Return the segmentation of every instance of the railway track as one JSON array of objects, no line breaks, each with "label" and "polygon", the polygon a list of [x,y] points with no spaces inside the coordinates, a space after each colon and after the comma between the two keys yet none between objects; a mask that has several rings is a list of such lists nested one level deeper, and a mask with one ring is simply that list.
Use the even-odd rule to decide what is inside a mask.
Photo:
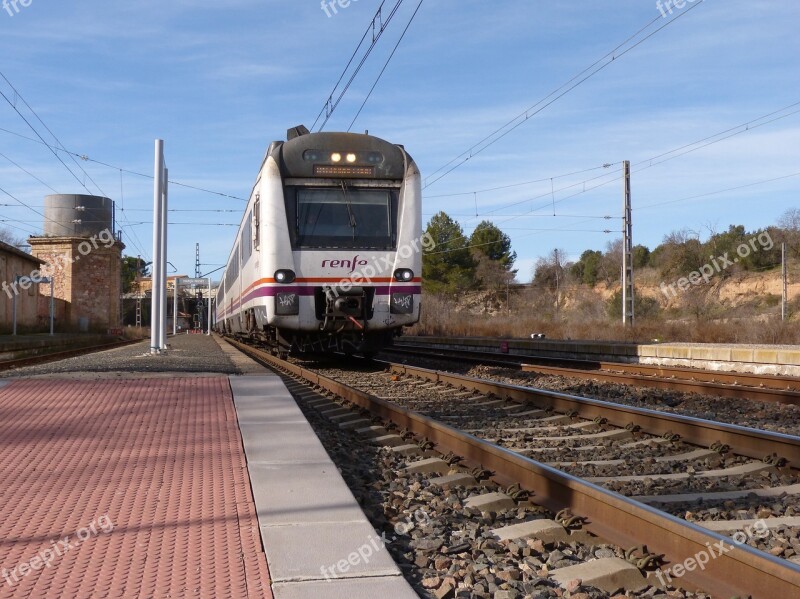
[{"label": "railway track", "polygon": [[[337,406],[326,405],[328,413],[339,417],[337,421],[365,431],[383,431],[373,418],[405,430],[405,436],[388,434],[380,443],[400,445],[395,450],[436,462],[445,453],[464,459],[453,472],[459,488],[481,487],[480,477],[490,473],[493,483],[503,488],[513,484],[530,493],[535,504],[555,514],[565,509],[584,522],[585,531],[620,547],[630,548],[646,544],[650,550],[637,558],[644,569],[656,570],[649,577],[681,572],[680,584],[706,589],[714,596],[791,597],[800,594],[800,566],[791,559],[800,553],[796,518],[758,512],[753,519],[741,502],[778,501],[800,494],[800,480],[792,466],[800,463],[800,438],[533,389],[396,364],[356,372],[328,366],[309,368],[281,361],[257,349],[233,342],[241,351],[339,399]],[[698,569],[696,556],[707,556],[712,546],[723,547]],[[676,517],[684,505],[694,505],[691,521]],[[616,468],[613,476],[602,476],[605,468]],[[513,501],[509,493],[500,493],[501,501]],[[706,498],[706,503],[697,504],[698,492]],[[476,501],[488,494],[475,491]],[[409,468],[420,463],[409,457]],[[735,522],[725,516],[735,512]],[[664,554],[663,565],[656,558]]]},{"label": "railway track", "polygon": [[711,395],[716,396],[800,405],[800,378],[728,372],[705,371],[697,369],[576,360],[556,358],[531,357],[469,350],[439,349],[404,342],[384,351],[388,355],[405,355],[424,358],[448,360],[513,368],[525,372],[531,372],[571,378]]},{"label": "railway track", "polygon": [[141,341],[141,339],[135,339],[131,340],[115,341],[98,345],[80,347],[62,351],[47,353],[15,359],[0,361],[0,371],[5,371],[23,367],[61,360],[83,355],[127,346]]}]

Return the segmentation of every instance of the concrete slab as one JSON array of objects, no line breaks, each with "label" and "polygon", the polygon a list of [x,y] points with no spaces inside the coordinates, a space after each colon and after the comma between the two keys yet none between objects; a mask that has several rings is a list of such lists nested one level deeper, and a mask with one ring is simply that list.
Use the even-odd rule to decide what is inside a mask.
[{"label": "concrete slab", "polygon": [[340,422],[338,426],[339,430],[353,430],[364,427],[369,425],[371,421],[365,418],[361,417],[357,419],[345,422]]},{"label": "concrete slab", "polygon": [[267,398],[253,395],[240,397],[234,396],[238,422],[251,424],[260,423],[306,423],[305,417],[292,397],[281,397]]},{"label": "concrete slab", "polygon": [[508,540],[534,538],[539,539],[546,543],[561,541],[569,542],[569,533],[560,523],[547,519],[541,519],[508,526],[492,530],[491,533],[499,540]]},{"label": "concrete slab", "polygon": [[585,466],[589,465],[596,466],[613,466],[626,464],[625,460],[620,459],[616,460],[593,460],[583,461],[561,462],[546,462],[547,465],[557,468],[562,468],[576,465],[579,466]]},{"label": "concrete slab", "polygon": [[284,423],[241,423],[240,427],[247,457],[249,464],[270,463],[309,463],[328,462],[330,458],[308,422]]},{"label": "concrete slab", "polygon": [[675,455],[656,457],[655,461],[659,463],[666,463],[684,461],[690,461],[714,457],[720,457],[718,452],[708,449],[698,449],[693,451]]},{"label": "concrete slab", "polygon": [[363,416],[359,412],[353,411],[349,411],[345,414],[339,414],[332,416],[327,417],[329,421],[334,423],[351,422],[357,420],[363,419]]},{"label": "concrete slab", "polygon": [[313,523],[366,522],[364,514],[336,468],[331,462],[312,464],[291,463],[285,464],[251,464],[249,470],[260,526],[271,526]]},{"label": "concrete slab", "polygon": [[450,464],[439,458],[427,458],[406,464],[408,465],[402,470],[407,473],[438,474],[443,475],[450,471]]},{"label": "concrete slab", "polygon": [[355,429],[355,432],[366,439],[375,438],[386,436],[390,433],[382,426],[376,425]]},{"label": "concrete slab", "polygon": [[317,410],[320,415],[330,419],[331,418],[336,416],[345,415],[353,413],[349,408],[345,408],[340,406],[334,406],[330,407]]},{"label": "concrete slab", "polygon": [[445,489],[449,489],[458,486],[469,488],[477,487],[479,482],[471,475],[464,473],[454,473],[430,479],[430,484],[440,486]]},{"label": "concrete slab", "polygon": [[774,497],[780,497],[784,495],[800,495],[800,484],[785,486],[763,489],[746,489],[738,491],[707,493],[700,493],[678,494],[654,496],[636,496],[631,499],[645,503],[672,503],[697,502],[701,501],[706,502],[714,502],[744,498],[752,495],[765,498]]},{"label": "concrete slab", "polygon": [[800,517],[795,516],[791,517],[779,517],[759,519],[736,520],[714,521],[699,521],[695,523],[702,527],[715,532],[728,534],[749,529],[757,533],[765,528],[772,530],[783,526],[792,527],[800,527]]},{"label": "concrete slab", "polygon": [[[272,582],[277,583],[297,581],[318,581],[325,578],[325,572],[332,572],[341,579],[375,576],[399,576],[400,572],[377,534],[368,522],[356,522],[318,523],[283,526],[261,526]],[[367,558],[362,558],[359,551],[365,554],[372,552]]]},{"label": "concrete slab", "polygon": [[392,451],[397,454],[405,456],[418,456],[422,454],[420,447],[414,444],[405,444],[401,445],[392,447]]},{"label": "concrete slab", "polygon": [[516,507],[514,500],[504,493],[494,492],[472,497],[466,500],[465,507],[478,509],[483,512],[495,512],[507,509],[511,509]]},{"label": "concrete slab", "polygon": [[571,581],[578,579],[582,581],[583,585],[595,587],[610,593],[622,588],[633,591],[640,590],[648,585],[647,581],[638,568],[622,559],[614,557],[594,560],[573,566],[557,569],[550,573],[550,577],[554,580],[563,588]]},{"label": "concrete slab", "polygon": [[277,583],[272,586],[273,594],[275,599],[369,599],[377,598],[400,599],[418,599],[419,596],[401,576],[375,577],[348,579],[332,579],[328,581],[314,581],[291,583]]},{"label": "concrete slab", "polygon": [[653,474],[609,477],[591,477],[584,479],[594,483],[600,483],[616,481],[621,481],[623,482],[650,479],[669,480],[684,480],[691,477],[702,478],[711,478],[733,476],[740,476],[750,474],[754,474],[774,469],[773,467],[762,462],[753,462],[736,466],[729,468],[697,472],[693,474],[685,473]]},{"label": "concrete slab", "polygon": [[399,446],[406,444],[406,442],[403,438],[398,435],[394,434],[389,434],[383,436],[372,438],[369,442],[374,445],[394,447]]},{"label": "concrete slab", "polygon": [[264,398],[285,397],[292,397],[279,377],[273,373],[269,375],[243,376],[230,376],[229,379],[232,391],[235,397],[255,396]]}]

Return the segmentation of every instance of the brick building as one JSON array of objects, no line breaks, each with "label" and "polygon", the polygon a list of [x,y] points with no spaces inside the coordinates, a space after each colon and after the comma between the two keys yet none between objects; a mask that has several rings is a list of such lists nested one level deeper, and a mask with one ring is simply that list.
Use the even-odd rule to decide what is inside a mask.
[{"label": "brick building", "polygon": [[[10,332],[13,328],[13,304],[15,296],[17,303],[17,325],[19,330],[35,330],[42,324],[38,317],[39,291],[40,285],[30,284],[26,280],[17,284],[17,277],[27,277],[39,270],[42,264],[41,260],[6,243],[0,241],[0,328],[4,332]],[[49,285],[46,294],[49,299]]]},{"label": "brick building", "polygon": [[[99,331],[120,326],[121,260],[121,255],[124,244],[114,239],[112,244],[99,244],[95,247],[89,239],[77,237],[31,237],[29,241],[33,255],[47,263],[42,269],[44,276],[54,276],[54,296],[66,303],[64,317],[65,325],[70,329]],[[40,293],[49,295],[49,284],[46,292],[43,287]]]},{"label": "brick building", "polygon": [[[65,303],[61,325],[68,330],[105,332],[109,328],[120,327],[121,263],[124,244],[113,235],[113,202],[107,198],[83,195],[55,195],[45,197],[45,211],[44,236],[29,238],[33,255],[48,264],[42,268],[43,275],[54,277],[54,296]],[[42,286],[41,293],[46,294]]]}]

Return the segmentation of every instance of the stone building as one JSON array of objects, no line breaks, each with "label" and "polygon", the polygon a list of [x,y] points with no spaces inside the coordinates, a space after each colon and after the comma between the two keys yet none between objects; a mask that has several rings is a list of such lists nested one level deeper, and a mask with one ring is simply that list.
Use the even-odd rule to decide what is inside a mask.
[{"label": "stone building", "polygon": [[29,238],[33,255],[48,264],[41,269],[44,275],[54,277],[54,295],[65,302],[63,322],[67,329],[83,331],[103,331],[120,326],[121,261],[124,244],[116,238],[113,232],[113,202],[107,198],[83,195],[57,195],[45,197],[45,236]]},{"label": "stone building", "polygon": [[[39,292],[40,285],[32,283],[31,278],[35,279],[42,264],[41,260],[6,243],[0,241],[0,328],[5,333],[11,332],[13,328],[13,304],[16,296],[17,325],[19,331],[37,330],[41,324],[38,316]],[[49,285],[47,294],[49,298]]]}]

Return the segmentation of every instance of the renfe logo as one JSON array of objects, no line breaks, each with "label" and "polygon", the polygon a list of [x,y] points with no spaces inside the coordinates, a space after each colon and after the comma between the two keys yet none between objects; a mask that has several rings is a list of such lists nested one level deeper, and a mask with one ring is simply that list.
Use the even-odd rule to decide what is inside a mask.
[{"label": "renfe logo", "polygon": [[322,267],[339,268],[348,268],[350,273],[354,272],[358,266],[367,266],[368,261],[356,255],[350,260],[322,260]]}]

